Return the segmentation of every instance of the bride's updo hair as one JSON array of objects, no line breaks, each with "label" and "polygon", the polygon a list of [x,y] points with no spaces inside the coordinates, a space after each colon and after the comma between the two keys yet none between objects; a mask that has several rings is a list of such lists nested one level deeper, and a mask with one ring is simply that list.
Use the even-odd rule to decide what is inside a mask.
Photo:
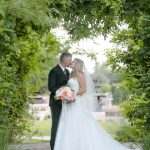
[{"label": "bride's updo hair", "polygon": [[84,63],[81,59],[77,58],[74,59],[75,65],[71,73],[71,76],[76,76],[78,72],[79,74],[79,72],[83,73],[83,69]]}]

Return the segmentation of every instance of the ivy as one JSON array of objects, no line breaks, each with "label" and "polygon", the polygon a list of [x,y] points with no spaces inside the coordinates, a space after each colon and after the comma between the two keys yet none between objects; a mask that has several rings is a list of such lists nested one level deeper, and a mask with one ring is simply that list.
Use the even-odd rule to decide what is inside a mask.
[{"label": "ivy", "polygon": [[[54,64],[56,55],[62,50],[61,45],[56,38],[51,32],[50,34],[50,28],[54,27],[57,23],[57,19],[51,17],[51,13],[55,10],[49,8],[51,3],[52,2],[47,0],[41,1],[26,1],[8,0],[10,1],[1,0],[0,3],[0,132],[5,133],[6,130],[8,130],[7,136],[9,137],[7,143],[13,142],[18,135],[22,135],[24,130],[26,130],[28,126],[27,117],[28,119],[27,110],[30,99],[29,100],[29,96],[39,91],[44,92],[46,88],[46,84],[43,89],[40,89],[42,82],[47,82],[46,81],[47,77],[47,73],[51,66]],[[32,84],[33,82],[37,83],[38,82],[40,86]],[[46,72],[41,73],[45,68]]]}]

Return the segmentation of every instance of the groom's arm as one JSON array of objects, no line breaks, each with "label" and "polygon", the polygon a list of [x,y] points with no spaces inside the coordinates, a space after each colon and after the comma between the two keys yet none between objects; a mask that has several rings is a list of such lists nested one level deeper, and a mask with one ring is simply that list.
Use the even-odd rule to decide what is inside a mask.
[{"label": "groom's arm", "polygon": [[55,70],[51,70],[49,73],[48,78],[48,87],[49,91],[50,91],[55,94],[58,88],[57,86],[56,88],[56,74]]}]

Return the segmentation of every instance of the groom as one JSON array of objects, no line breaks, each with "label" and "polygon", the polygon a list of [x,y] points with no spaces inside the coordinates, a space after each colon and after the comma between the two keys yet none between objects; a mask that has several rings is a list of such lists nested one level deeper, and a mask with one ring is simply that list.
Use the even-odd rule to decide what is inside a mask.
[{"label": "groom", "polygon": [[50,96],[50,103],[49,103],[51,110],[52,122],[51,133],[51,137],[50,144],[51,150],[53,150],[54,147],[56,134],[59,120],[60,112],[61,112],[62,104],[60,100],[56,101],[54,97],[57,90],[58,89],[61,87],[66,85],[69,79],[69,76],[70,74],[68,69],[65,68],[71,66],[72,56],[71,54],[66,52],[67,53],[62,53],[60,57],[60,63],[56,66],[50,70],[48,77],[48,88],[51,93]]}]

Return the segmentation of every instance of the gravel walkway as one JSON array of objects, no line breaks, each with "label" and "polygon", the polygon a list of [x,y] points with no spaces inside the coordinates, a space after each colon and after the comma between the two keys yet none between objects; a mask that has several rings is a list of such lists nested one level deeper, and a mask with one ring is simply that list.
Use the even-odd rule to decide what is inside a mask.
[{"label": "gravel walkway", "polygon": [[[8,150],[50,150],[50,147],[49,142],[43,142],[41,143],[36,143],[26,144],[22,144],[15,146],[10,146],[12,147]],[[143,150],[141,148],[136,145],[132,143],[128,142],[129,143],[124,143],[123,145],[129,148],[132,148],[134,150]]]},{"label": "gravel walkway", "polygon": [[50,146],[49,142],[44,142],[40,143],[36,143],[26,144],[22,144],[15,146],[10,146],[12,147],[8,149],[11,150],[50,150]]}]

